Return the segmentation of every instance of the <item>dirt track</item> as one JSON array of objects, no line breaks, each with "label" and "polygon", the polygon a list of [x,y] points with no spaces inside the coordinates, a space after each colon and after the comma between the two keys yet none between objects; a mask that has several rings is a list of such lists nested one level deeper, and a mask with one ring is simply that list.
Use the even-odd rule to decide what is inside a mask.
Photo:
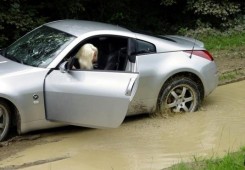
[{"label": "dirt track", "polygon": [[245,81],[240,82],[218,87],[213,94],[206,99],[203,105],[202,111],[174,116],[167,119],[159,118],[150,118],[147,116],[139,116],[127,119],[120,128],[104,130],[70,127],[53,130],[50,132],[41,132],[41,137],[36,136],[31,140],[23,139],[23,141],[14,142],[8,146],[0,147],[0,169],[40,169],[44,170],[49,169],[72,169],[101,170],[118,169],[133,170],[144,169],[149,170],[162,169],[182,160],[187,160],[196,156],[205,156],[222,155],[229,151],[237,150],[241,146],[245,145],[244,125],[245,119]]}]

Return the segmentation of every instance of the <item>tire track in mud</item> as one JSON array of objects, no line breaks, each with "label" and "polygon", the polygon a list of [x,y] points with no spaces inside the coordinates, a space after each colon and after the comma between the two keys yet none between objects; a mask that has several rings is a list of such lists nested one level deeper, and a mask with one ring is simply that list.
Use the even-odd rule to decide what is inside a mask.
[{"label": "tire track in mud", "polygon": [[[0,142],[0,161],[12,156],[21,151],[34,146],[37,145],[41,145],[49,143],[54,143],[62,140],[63,138],[56,137],[52,138],[47,138],[53,133],[48,133],[44,134],[36,134],[30,135],[16,136],[11,138],[7,141],[3,142]],[[0,164],[0,170],[1,168],[1,162]]]},{"label": "tire track in mud", "polygon": [[4,167],[0,167],[0,170],[14,170],[18,169],[27,168],[34,166],[40,165],[53,162],[59,161],[70,158],[69,156],[62,156],[64,157],[60,157],[44,160],[40,160],[32,162],[24,163],[20,165],[12,165]]}]

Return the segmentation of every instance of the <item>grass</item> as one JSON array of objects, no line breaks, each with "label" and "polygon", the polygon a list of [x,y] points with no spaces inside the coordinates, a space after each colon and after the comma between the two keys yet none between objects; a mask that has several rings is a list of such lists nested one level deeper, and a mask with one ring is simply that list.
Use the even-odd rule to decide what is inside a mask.
[{"label": "grass", "polygon": [[222,158],[201,159],[198,160],[198,158],[194,158],[194,161],[191,163],[185,163],[183,162],[173,166],[170,168],[167,169],[176,170],[240,170],[245,169],[244,162],[245,164],[245,147],[243,147],[237,152],[233,153],[229,153],[225,156]]},{"label": "grass", "polygon": [[216,50],[220,50],[236,48],[241,46],[245,46],[245,32],[240,32],[242,33],[234,33],[230,35],[223,34],[217,35],[199,35],[201,36],[197,38],[199,39],[205,43],[205,47],[209,50],[212,51]]},{"label": "grass", "polygon": [[239,80],[241,78],[245,77],[245,69],[239,68],[241,69],[237,68],[239,69],[236,69],[229,71],[224,72],[219,75],[219,82],[222,84],[226,84],[228,82],[232,82],[234,80]]},{"label": "grass", "polygon": [[[239,80],[241,80],[245,78],[245,71],[244,64],[242,64],[238,63],[238,59],[240,62],[244,62],[245,56],[245,31],[240,31],[242,32],[236,31],[230,31],[225,32],[214,32],[216,33],[211,32],[210,34],[207,33],[203,34],[199,34],[199,35],[198,39],[204,42],[205,46],[205,48],[211,52],[214,56],[215,57],[220,57],[215,59],[217,62],[219,68],[221,68],[219,71],[219,79],[220,85],[225,84]],[[231,68],[236,62],[239,67],[235,68]],[[227,68],[224,67],[227,66]]]}]

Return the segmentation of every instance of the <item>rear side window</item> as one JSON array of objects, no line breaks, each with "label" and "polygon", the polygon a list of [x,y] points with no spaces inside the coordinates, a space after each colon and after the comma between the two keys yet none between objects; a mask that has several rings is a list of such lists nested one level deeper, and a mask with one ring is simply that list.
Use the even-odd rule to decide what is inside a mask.
[{"label": "rear side window", "polygon": [[139,54],[143,54],[154,53],[156,52],[156,48],[154,44],[144,41],[140,40],[137,40],[137,52],[135,53]]}]

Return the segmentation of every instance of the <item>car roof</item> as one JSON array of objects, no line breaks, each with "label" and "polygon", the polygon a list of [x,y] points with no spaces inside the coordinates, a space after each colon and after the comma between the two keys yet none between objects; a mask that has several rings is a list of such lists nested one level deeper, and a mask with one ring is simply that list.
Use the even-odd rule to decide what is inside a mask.
[{"label": "car roof", "polygon": [[119,26],[108,24],[97,22],[92,21],[76,20],[58,20],[60,21],[56,21],[45,24],[46,26],[54,28],[78,37],[82,35],[90,32],[99,31],[117,31],[131,33],[131,31],[125,28]]},{"label": "car roof", "polygon": [[[113,35],[117,35],[129,37],[134,37],[134,38],[153,43],[156,46],[157,52],[175,51],[186,50],[191,50],[195,44],[194,42],[189,42],[185,41],[184,43],[175,41],[176,37],[173,41],[173,37],[158,37],[150,35],[135,32],[125,28],[115,25],[97,22],[93,21],[77,20],[72,20],[68,19],[70,20],[62,20],[51,22],[43,25],[53,28],[67,33],[77,37],[81,37],[88,33],[90,37],[92,35],[108,34]],[[199,48],[200,47],[195,47],[195,49]]]}]

